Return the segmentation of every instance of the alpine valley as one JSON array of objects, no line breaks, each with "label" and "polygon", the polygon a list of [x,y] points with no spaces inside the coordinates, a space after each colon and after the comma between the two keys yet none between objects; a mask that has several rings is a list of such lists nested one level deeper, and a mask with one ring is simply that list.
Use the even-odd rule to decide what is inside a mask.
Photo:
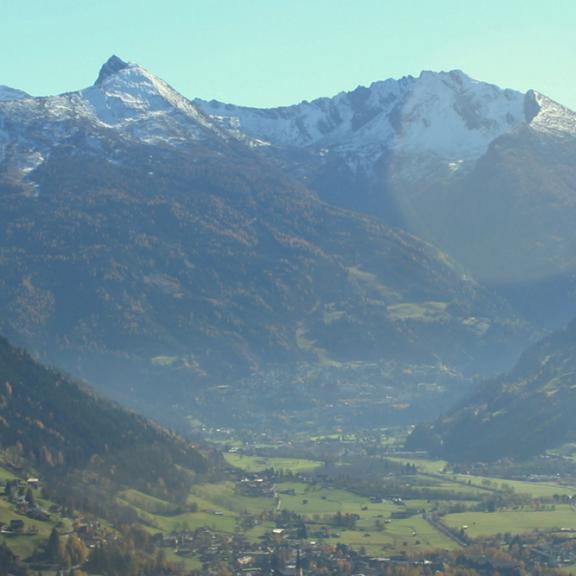
[{"label": "alpine valley", "polygon": [[572,285],[574,234],[572,225],[576,115],[535,92],[524,94],[478,82],[457,71],[378,82],[367,88],[282,109],[258,110],[186,98],[145,69],[113,56],[102,68],[93,87],[59,96],[36,98],[4,86],[0,93],[0,331],[41,358],[87,380],[111,397],[185,430],[189,418],[236,426],[398,421],[433,416],[464,393],[471,379],[507,368],[542,328],[564,322]]},{"label": "alpine valley", "polygon": [[460,71],[428,72],[282,108],[258,109],[186,97],[144,68],[113,56],[103,65],[92,87],[56,96],[38,97],[0,85],[0,485],[0,576],[263,576],[558,575],[576,571],[576,319],[576,114],[534,90],[522,93],[473,80]]}]

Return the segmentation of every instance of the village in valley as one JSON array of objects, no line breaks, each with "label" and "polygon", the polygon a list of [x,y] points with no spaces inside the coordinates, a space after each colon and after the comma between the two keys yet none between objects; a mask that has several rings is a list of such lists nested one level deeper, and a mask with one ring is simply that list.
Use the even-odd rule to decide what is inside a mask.
[{"label": "village in valley", "polygon": [[[230,430],[211,431],[212,440],[224,453],[223,473],[219,478],[194,484],[187,500],[177,505],[129,487],[115,496],[123,514],[167,560],[175,574],[267,576],[271,575],[294,576],[301,574],[375,575],[403,573],[434,574],[455,566],[481,574],[514,573],[531,565],[569,573],[576,565],[576,477],[573,466],[564,458],[564,474],[520,472],[510,465],[507,477],[495,477],[487,465],[459,466],[402,450],[402,436],[395,436],[388,430],[301,438],[294,436],[287,438],[265,436],[236,438]],[[2,469],[3,492],[0,501],[0,539],[27,561],[28,567],[47,575],[82,567],[91,552],[126,537],[112,524],[92,514],[70,510],[53,502],[40,477],[6,462]],[[558,457],[547,455],[550,469],[558,466]]]}]

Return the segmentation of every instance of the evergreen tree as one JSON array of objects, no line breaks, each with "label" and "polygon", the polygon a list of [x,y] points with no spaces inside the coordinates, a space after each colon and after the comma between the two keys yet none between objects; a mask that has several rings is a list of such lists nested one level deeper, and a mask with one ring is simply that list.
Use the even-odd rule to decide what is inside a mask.
[{"label": "evergreen tree", "polygon": [[53,528],[47,542],[46,549],[46,556],[48,560],[55,563],[59,563],[61,559],[62,548],[58,531],[54,528]]},{"label": "evergreen tree", "polygon": [[26,502],[27,502],[29,506],[35,506],[36,502],[35,503],[35,498],[31,488],[29,486],[28,488],[25,496]]}]

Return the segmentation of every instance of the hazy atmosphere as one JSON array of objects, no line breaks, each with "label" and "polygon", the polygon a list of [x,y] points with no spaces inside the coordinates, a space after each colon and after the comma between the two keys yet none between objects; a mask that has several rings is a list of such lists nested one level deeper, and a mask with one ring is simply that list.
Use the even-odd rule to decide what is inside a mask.
[{"label": "hazy atmosphere", "polygon": [[0,576],[558,576],[576,573],[576,111],[574,3],[418,1],[221,1],[0,0],[0,523]]}]

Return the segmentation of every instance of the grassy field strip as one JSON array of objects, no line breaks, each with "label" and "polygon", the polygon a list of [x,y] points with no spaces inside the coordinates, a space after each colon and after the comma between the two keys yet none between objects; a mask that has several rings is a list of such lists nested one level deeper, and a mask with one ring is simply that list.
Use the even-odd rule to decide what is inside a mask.
[{"label": "grassy field strip", "polygon": [[396,553],[406,550],[424,552],[435,548],[444,549],[454,549],[458,547],[456,543],[451,540],[430,525],[420,515],[406,520],[398,520],[386,525],[385,530],[377,531],[342,530],[337,537],[327,541],[335,544],[339,542],[358,548],[365,547],[371,554],[381,554]]},{"label": "grassy field strip", "polygon": [[450,493],[456,493],[468,496],[471,499],[477,498],[488,492],[494,492],[494,489],[486,489],[480,486],[473,484],[469,484],[466,482],[456,482],[445,477],[446,476],[431,474],[423,474],[423,479],[432,480],[431,484],[426,484],[425,487],[436,492],[447,494],[448,501]]},{"label": "grassy field strip", "polygon": [[274,509],[275,503],[273,498],[244,496],[236,494],[233,482],[221,482],[219,483],[198,485],[193,488],[192,497],[197,497],[210,502],[226,510],[237,513],[247,511],[252,513],[256,513],[266,511],[270,511]]},{"label": "grassy field strip", "polygon": [[118,499],[125,503],[144,511],[155,514],[168,515],[177,508],[177,506],[166,501],[144,493],[134,489],[128,489],[118,493]]},{"label": "grassy field strip", "polygon": [[[148,512],[145,508],[140,507],[148,496],[136,491],[130,490],[122,493],[120,501],[131,506],[148,525],[148,529],[152,532],[160,530],[167,532],[182,530],[192,530],[205,527],[223,534],[231,535],[236,533],[238,514],[209,500],[192,495],[187,499],[187,504],[196,503],[198,507],[198,511],[165,516]],[[272,530],[275,526],[272,522],[264,522],[245,532],[244,536],[251,542],[257,542],[261,536]],[[229,495],[229,485],[210,486],[209,492],[213,494],[223,493]],[[159,499],[152,498],[152,502]],[[168,504],[165,500],[160,502]]]},{"label": "grassy field strip", "polygon": [[424,472],[438,474],[442,473],[448,464],[448,462],[443,460],[430,460],[418,458],[408,458],[392,456],[385,458],[390,461],[405,465],[407,464],[414,465],[420,470]]},{"label": "grassy field strip", "polygon": [[178,555],[174,550],[169,549],[165,549],[166,559],[178,565],[183,565],[186,570],[190,571],[197,570],[197,571],[201,570],[203,565],[201,561],[193,557],[187,557]]},{"label": "grassy field strip", "polygon": [[12,480],[16,479],[16,477],[13,473],[6,469],[2,467],[0,467],[0,482],[5,482],[8,480]]},{"label": "grassy field strip", "polygon": [[473,537],[488,536],[500,533],[515,533],[530,532],[538,530],[552,530],[557,529],[576,530],[576,514],[569,505],[558,505],[555,510],[549,511],[519,510],[501,511],[487,513],[481,512],[469,512],[445,515],[442,520],[446,525],[458,530],[465,526],[469,536]]},{"label": "grassy field strip", "polygon": [[[356,514],[360,517],[359,526],[363,526],[368,520],[372,526],[376,519],[387,519],[392,512],[399,510],[398,506],[389,502],[371,503],[368,498],[356,495],[347,491],[329,488],[312,487],[303,483],[281,483],[276,486],[281,500],[281,508],[300,514],[309,519],[314,520],[315,516],[324,517],[339,512],[343,514]],[[294,490],[294,494],[284,494],[288,490]]]},{"label": "grassy field strip", "polygon": [[251,473],[255,473],[272,468],[276,470],[288,470],[294,473],[309,471],[313,470],[321,466],[321,462],[312,460],[293,458],[279,458],[243,455],[231,453],[225,453],[224,457],[229,464],[235,467]]},{"label": "grassy field strip", "polygon": [[576,494],[576,487],[572,487],[559,484],[539,482],[535,482],[511,480],[492,477],[475,476],[467,475],[455,475],[460,481],[469,480],[476,486],[480,485],[487,480],[491,483],[491,488],[502,489],[508,487],[512,488],[518,493],[528,494],[534,498],[547,497],[551,497],[555,495],[571,495]]},{"label": "grassy field strip", "polygon": [[571,495],[576,494],[576,487],[568,486],[547,482],[534,482],[503,479],[503,478],[479,476],[463,474],[451,474],[443,471],[448,463],[442,460],[430,460],[414,458],[389,457],[388,460],[402,464],[416,465],[420,471],[449,483],[458,484],[464,484],[484,491],[501,491],[506,487],[513,488],[516,492],[530,495],[535,498],[544,497],[551,497],[555,495]]},{"label": "grassy field strip", "polygon": [[[135,498],[134,491],[125,491],[119,498],[120,502],[127,504],[137,512],[141,519],[149,525],[162,531],[169,532],[181,530],[192,530],[202,527],[208,527],[218,532],[233,533],[236,526],[236,516],[229,511],[221,512],[221,509],[216,510],[216,507],[212,506],[212,511],[200,510],[197,512],[187,512],[171,515],[165,515],[151,512],[142,506],[144,499],[140,497],[151,498],[155,503],[159,500],[137,492],[138,498]],[[132,494],[126,494],[126,492],[132,492]],[[220,512],[221,516],[215,513]]]}]

